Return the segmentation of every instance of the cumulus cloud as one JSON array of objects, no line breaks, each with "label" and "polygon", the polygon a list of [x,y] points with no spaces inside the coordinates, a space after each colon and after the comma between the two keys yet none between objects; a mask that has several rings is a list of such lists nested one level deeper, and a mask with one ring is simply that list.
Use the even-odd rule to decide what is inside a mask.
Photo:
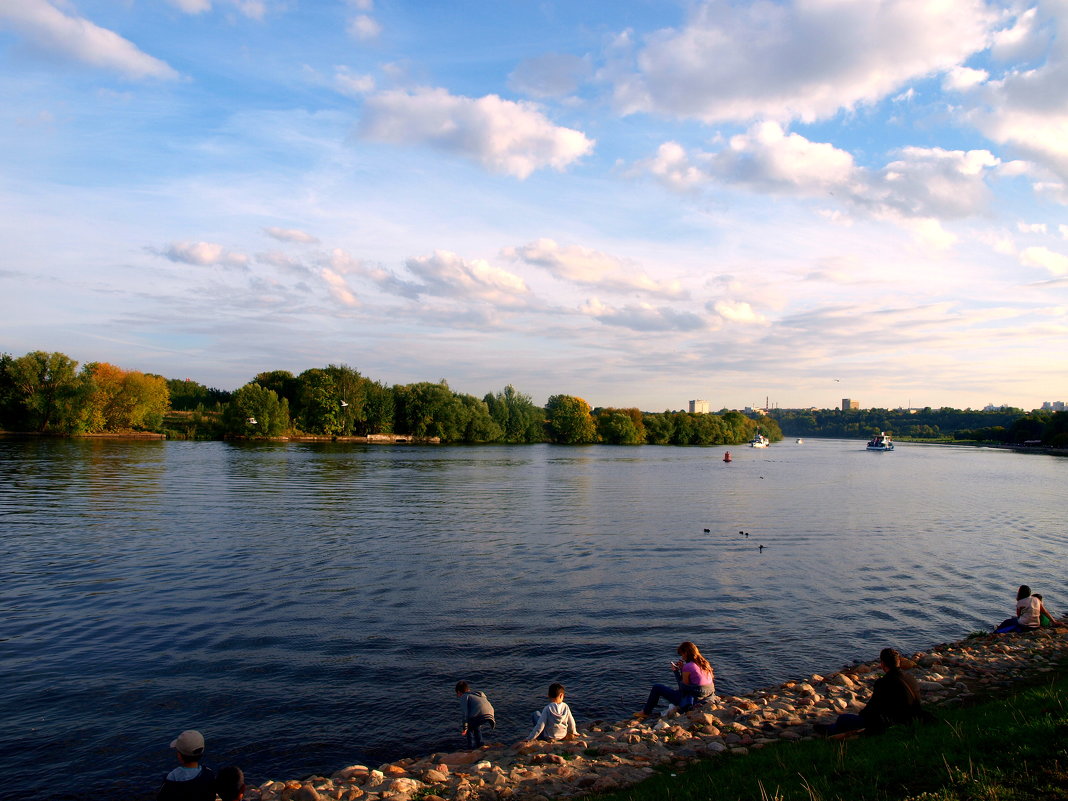
[{"label": "cumulus cloud", "polygon": [[748,302],[736,301],[718,301],[712,305],[713,310],[724,319],[731,322],[751,324],[767,324],[767,318],[754,310]]},{"label": "cumulus cloud", "polygon": [[627,328],[641,332],[660,332],[671,331],[688,332],[701,330],[707,327],[706,322],[698,315],[688,312],[681,312],[669,307],[659,307],[644,303],[622,307],[614,307],[604,304],[594,297],[580,307],[580,313],[594,318],[605,324]]},{"label": "cumulus cloud", "polygon": [[422,292],[426,294],[475,299],[501,305],[515,305],[521,303],[529,291],[521,277],[492,265],[484,259],[466,260],[453,252],[438,250],[429,256],[411,258],[406,261],[406,268],[423,283]]},{"label": "cumulus cloud", "polygon": [[256,261],[260,263],[265,264],[290,272],[300,275],[308,275],[312,273],[311,269],[305,265],[302,261],[282,252],[274,251],[256,254]]},{"label": "cumulus cloud", "polygon": [[170,4],[187,14],[198,14],[206,12],[210,10],[212,6],[211,0],[169,0]]},{"label": "cumulus cloud", "polygon": [[985,82],[989,77],[989,73],[984,70],[958,66],[950,70],[943,79],[943,89],[950,91],[967,91]]},{"label": "cumulus cloud", "polygon": [[328,268],[321,268],[320,275],[326,285],[331,296],[346,306],[353,307],[359,306],[360,302],[350,289],[345,278],[332,270]]},{"label": "cumulus cloud", "polygon": [[843,2],[839,0],[796,0],[786,3],[732,3],[727,0],[710,0],[699,5],[683,28],[660,30],[647,39],[629,66],[622,68],[618,55],[603,76],[614,83],[615,100],[624,113],[653,112],[714,122],[758,118],[813,121],[889,96],[909,81],[950,70],[987,46],[998,17],[979,0],[948,0],[938,3],[892,0],[880,2]]},{"label": "cumulus cloud", "polygon": [[1068,39],[1063,28],[1068,15],[1062,13],[1050,15],[1043,25],[1028,29],[1027,41],[1037,40],[1047,52],[1046,61],[1038,66],[1013,69],[998,80],[987,81],[980,94],[983,106],[972,111],[969,118],[984,134],[997,143],[1011,146],[1031,159],[1055,172],[1061,180],[1068,180],[1068,93],[1063,88],[1068,85]]},{"label": "cumulus cloud", "polygon": [[346,67],[336,67],[334,79],[334,86],[342,94],[355,97],[361,97],[374,90],[375,82],[373,76],[366,74],[354,74]]},{"label": "cumulus cloud", "polygon": [[1047,233],[1048,229],[1047,225],[1044,223],[1025,223],[1021,221],[1017,223],[1017,230],[1022,233],[1041,234]]},{"label": "cumulus cloud", "polygon": [[523,246],[504,251],[504,255],[544,269],[558,279],[611,291],[626,292],[638,291],[645,294],[670,298],[683,298],[687,294],[678,281],[657,281],[651,278],[634,263],[594,250],[579,246],[561,246],[552,239],[544,238]]},{"label": "cumulus cloud", "polygon": [[1042,268],[1056,276],[1068,274],[1068,256],[1041,246],[1027,247],[1020,254],[1020,261],[1022,265]]},{"label": "cumulus cloud", "polygon": [[654,157],[637,165],[671,189],[692,191],[710,184],[737,186],[754,192],[802,197],[835,197],[853,211],[877,218],[928,219],[957,219],[981,212],[989,202],[990,192],[986,180],[1002,163],[987,150],[953,151],[936,148],[907,147],[896,152],[897,158],[880,169],[858,168],[850,154],[827,143],[815,143],[798,134],[785,132],[776,122],[763,122],[734,137],[718,152],[689,152],[673,141],[661,145]]},{"label": "cumulus cloud", "polygon": [[371,140],[391,143],[428,145],[475,160],[491,171],[524,179],[537,169],[548,167],[561,171],[594,149],[594,142],[579,131],[555,125],[531,103],[507,101],[495,95],[473,98],[452,95],[443,89],[424,88],[412,91],[394,90],[371,96],[366,99],[360,130],[362,136]]},{"label": "cumulus cloud", "polygon": [[264,232],[269,236],[280,241],[304,244],[315,244],[319,242],[318,238],[304,231],[297,229],[289,229],[271,226],[264,228]]},{"label": "cumulus cloud", "polygon": [[378,37],[383,27],[372,16],[365,14],[356,15],[349,23],[347,30],[351,36],[360,41],[367,41]]},{"label": "cumulus cloud", "polygon": [[542,98],[561,97],[574,93],[581,83],[591,75],[591,69],[587,60],[570,54],[550,53],[522,61],[509,76],[509,86],[515,91],[535,97]]},{"label": "cumulus cloud", "polygon": [[205,242],[176,242],[170,244],[159,253],[172,262],[201,266],[217,266],[247,268],[248,262],[248,257],[240,252],[227,251],[221,244]]},{"label": "cumulus cloud", "polygon": [[0,4],[0,26],[12,29],[43,50],[93,67],[114,71],[133,79],[155,78],[173,79],[178,77],[178,73],[163,61],[145,53],[127,39],[84,18],[67,14],[45,0],[19,0]]}]

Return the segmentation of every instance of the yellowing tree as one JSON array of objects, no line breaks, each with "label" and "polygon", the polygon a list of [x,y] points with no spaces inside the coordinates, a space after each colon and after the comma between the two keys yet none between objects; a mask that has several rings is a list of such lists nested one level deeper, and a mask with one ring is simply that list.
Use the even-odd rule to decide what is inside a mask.
[{"label": "yellowing tree", "polygon": [[128,371],[108,363],[89,363],[83,369],[91,384],[89,401],[84,412],[85,430],[95,432],[158,428],[169,406],[169,392],[165,378],[136,371]]}]

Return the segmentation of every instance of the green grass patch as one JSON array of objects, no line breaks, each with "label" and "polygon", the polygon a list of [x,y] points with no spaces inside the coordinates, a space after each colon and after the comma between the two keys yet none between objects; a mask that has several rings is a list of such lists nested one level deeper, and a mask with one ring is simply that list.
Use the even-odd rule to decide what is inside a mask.
[{"label": "green grass patch", "polygon": [[1063,672],[1043,684],[1018,690],[1006,698],[979,702],[965,707],[934,710],[938,721],[924,726],[895,728],[882,735],[843,741],[820,740],[775,744],[743,756],[724,754],[682,769],[670,768],[627,790],[596,796],[597,801],[750,801],[1006,801],[1068,801],[1068,677]]}]

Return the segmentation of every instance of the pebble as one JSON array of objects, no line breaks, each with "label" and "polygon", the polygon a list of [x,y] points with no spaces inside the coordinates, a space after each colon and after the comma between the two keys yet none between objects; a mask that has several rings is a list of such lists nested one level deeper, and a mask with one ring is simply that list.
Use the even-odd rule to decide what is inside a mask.
[{"label": "pebble", "polygon": [[[327,778],[315,776],[303,781],[268,781],[245,793],[250,801],[432,801],[496,801],[503,798],[544,801],[631,786],[653,774],[655,766],[682,766],[688,761],[728,753],[737,757],[780,742],[812,739],[813,723],[831,721],[837,712],[860,709],[870,696],[872,683],[880,674],[877,661],[848,667],[826,677],[819,674],[739,696],[723,696],[717,705],[644,723],[599,721],[580,726],[581,742],[536,742],[520,749],[495,744],[479,751],[438,754],[388,763],[375,769],[353,764]],[[916,654],[908,660],[927,704],[952,706],[991,686],[1005,686],[1026,675],[1049,672],[1056,661],[1068,655],[1068,628],[1057,628],[1016,635],[988,635],[941,645]]]}]

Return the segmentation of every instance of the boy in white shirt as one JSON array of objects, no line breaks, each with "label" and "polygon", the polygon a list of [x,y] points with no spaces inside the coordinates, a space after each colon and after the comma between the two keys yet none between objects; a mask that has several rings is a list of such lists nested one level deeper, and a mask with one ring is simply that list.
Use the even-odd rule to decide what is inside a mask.
[{"label": "boy in white shirt", "polygon": [[564,701],[565,689],[561,683],[552,683],[549,688],[547,695],[551,702],[538,713],[531,713],[534,727],[527,739],[528,742],[539,738],[545,740],[571,740],[578,736],[577,725],[569,707]]}]

